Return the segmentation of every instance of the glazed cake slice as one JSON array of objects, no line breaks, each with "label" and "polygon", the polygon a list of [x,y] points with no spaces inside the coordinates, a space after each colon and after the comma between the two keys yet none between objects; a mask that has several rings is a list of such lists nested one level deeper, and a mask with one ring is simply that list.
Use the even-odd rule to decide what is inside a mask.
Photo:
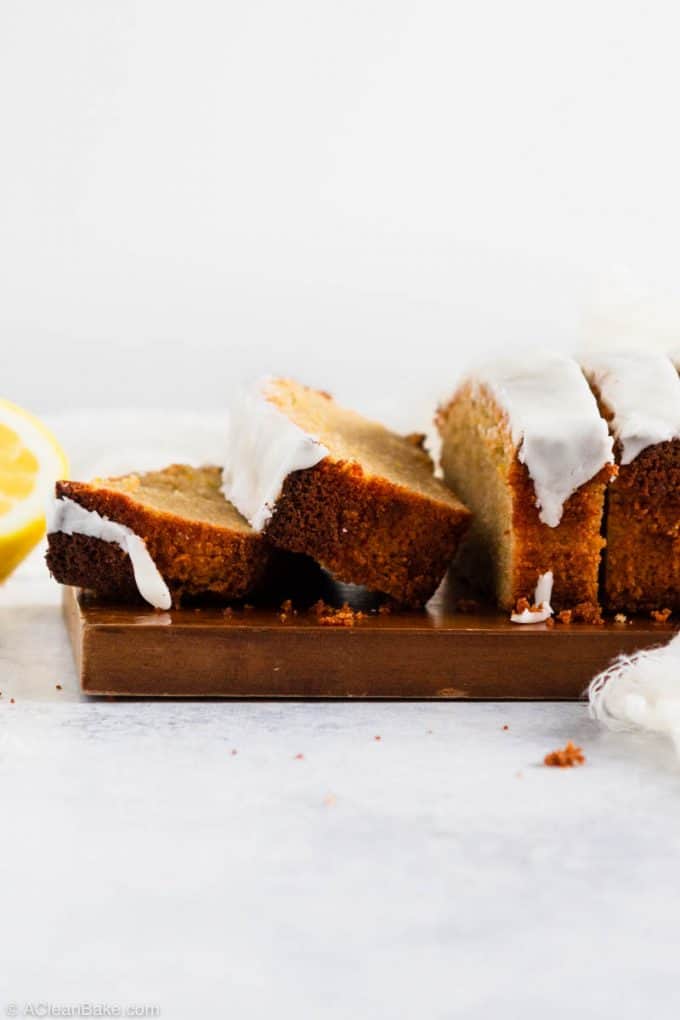
[{"label": "glazed cake slice", "polygon": [[604,599],[608,609],[626,612],[680,609],[680,380],[672,361],[663,355],[636,353],[591,355],[583,360],[584,369],[598,400],[602,413],[609,423],[619,470],[617,479],[607,492],[606,536],[607,540],[604,576]]},{"label": "glazed cake slice", "polygon": [[418,437],[402,437],[352,411],[340,407],[330,396],[287,379],[271,379],[261,384],[233,409],[223,485],[224,493],[259,532],[279,548],[308,555],[343,582],[359,584],[387,594],[400,603],[416,606],[424,604],[436,590],[469,522],[469,512],[434,474],[431,460],[422,449]]},{"label": "glazed cake slice", "polygon": [[261,581],[270,560],[270,548],[220,492],[221,472],[217,467],[196,468],[176,464],[161,471],[96,480],[91,483],[59,481],[48,528],[47,566],[58,582],[95,591],[101,595],[126,601],[143,600],[161,610],[178,604],[183,597],[209,593],[227,601],[246,597]]},{"label": "glazed cake slice", "polygon": [[[511,610],[524,599],[531,606],[539,580],[552,574],[552,606],[558,610],[579,608],[584,618],[598,613],[598,574],[604,541],[601,534],[605,488],[613,472],[612,442],[596,402],[576,361],[559,355],[540,354],[521,360],[489,364],[464,381],[447,404],[438,411],[437,423],[442,439],[441,462],[445,479],[473,511],[473,523],[460,555],[459,567],[474,581],[493,594],[501,608]],[[532,622],[531,615],[517,614],[518,622]]]}]

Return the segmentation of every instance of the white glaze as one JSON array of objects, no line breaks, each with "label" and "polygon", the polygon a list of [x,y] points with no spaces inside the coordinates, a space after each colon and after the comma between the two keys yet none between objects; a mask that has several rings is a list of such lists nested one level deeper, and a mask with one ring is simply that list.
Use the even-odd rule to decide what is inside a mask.
[{"label": "white glaze", "polygon": [[538,610],[525,609],[520,613],[511,613],[511,622],[519,624],[533,624],[546,622],[553,614],[553,610],[550,604],[552,593],[554,577],[552,571],[548,571],[539,577],[535,591],[534,604]]},{"label": "white glaze", "polygon": [[172,601],[169,590],[153,560],[143,540],[130,528],[107,518],[94,511],[90,511],[65,496],[54,501],[49,513],[48,526],[48,533],[61,532],[69,535],[80,534],[116,544],[129,555],[136,584],[140,594],[146,601],[156,608],[166,610],[171,607]]},{"label": "white glaze", "polygon": [[261,531],[270,519],[286,478],[292,472],[313,467],[327,456],[329,451],[315,438],[298,427],[267,398],[270,380],[264,380],[240,396],[231,408],[222,478],[222,491],[225,496],[249,522],[256,531]]},{"label": "white glaze", "polygon": [[670,358],[660,354],[628,353],[604,353],[586,356],[583,361],[583,368],[591,382],[599,389],[603,400],[613,413],[611,428],[615,437],[621,444],[621,464],[630,464],[638,455],[651,446],[680,437],[680,378]]},{"label": "white glaze", "polygon": [[526,465],[533,482],[541,521],[553,528],[559,525],[566,500],[581,486],[590,480],[608,463],[613,461],[612,442],[605,422],[599,413],[597,404],[576,361],[561,355],[538,353],[522,359],[489,364],[476,374],[476,379],[487,386],[508,417],[512,437],[520,462]]}]

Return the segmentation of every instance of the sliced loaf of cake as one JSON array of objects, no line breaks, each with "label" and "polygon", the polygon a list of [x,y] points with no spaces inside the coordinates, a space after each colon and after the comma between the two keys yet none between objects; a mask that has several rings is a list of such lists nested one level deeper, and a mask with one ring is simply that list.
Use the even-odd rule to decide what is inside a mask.
[{"label": "sliced loaf of cake", "polygon": [[211,594],[225,600],[245,598],[258,586],[268,566],[272,550],[221,493],[221,470],[215,467],[195,468],[176,464],[161,471],[98,480],[91,482],[59,481],[48,527],[47,565],[57,581],[93,591],[97,594],[126,601],[142,598],[154,607],[166,610],[186,596]]},{"label": "sliced loaf of cake", "polygon": [[[519,603],[533,604],[539,579],[552,578],[552,606],[557,610],[579,608],[584,617],[599,612],[598,576],[604,539],[601,534],[605,488],[614,471],[611,437],[579,365],[573,359],[551,354],[537,354],[523,359],[490,363],[465,380],[438,413],[437,422],[442,439],[441,462],[445,479],[473,511],[473,523],[461,553],[460,567],[474,581],[492,593],[501,607],[509,611]],[[516,615],[518,620],[533,622],[532,613]]]},{"label": "sliced loaf of cake", "polygon": [[680,380],[672,361],[662,354],[623,353],[594,355],[583,359],[584,369],[613,435],[616,460],[619,466],[618,477],[607,493],[606,536],[607,542],[604,577],[604,602],[609,609],[626,612],[680,609]]},{"label": "sliced loaf of cake", "polygon": [[421,437],[402,437],[338,404],[328,395],[287,379],[269,379],[247,395],[233,408],[223,475],[223,493],[264,537],[280,548],[310,556],[341,581],[358,584],[387,594],[402,604],[418,606],[426,602],[437,588],[469,522],[469,512],[443,483],[434,477],[432,461],[421,447]]}]

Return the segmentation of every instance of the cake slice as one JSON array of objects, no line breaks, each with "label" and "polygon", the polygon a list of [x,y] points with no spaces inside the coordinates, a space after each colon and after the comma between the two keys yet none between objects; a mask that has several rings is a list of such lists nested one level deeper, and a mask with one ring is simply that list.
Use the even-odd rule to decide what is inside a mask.
[{"label": "cake slice", "polygon": [[607,544],[604,575],[604,599],[608,609],[627,612],[680,609],[680,380],[672,361],[663,355],[636,353],[591,355],[583,361],[585,372],[598,399],[602,413],[609,423],[619,470],[616,482],[608,489],[606,524]]},{"label": "cake slice", "polygon": [[400,603],[417,606],[424,604],[436,590],[469,522],[469,512],[440,480],[434,478],[432,461],[422,448],[422,437],[402,437],[352,411],[342,408],[328,395],[287,379],[270,379],[245,396],[233,410],[223,476],[223,493],[266,539],[282,549],[307,554],[341,581],[358,584],[389,595]]},{"label": "cake slice", "polygon": [[464,381],[447,404],[438,410],[437,423],[442,439],[441,462],[445,479],[473,511],[473,523],[461,552],[460,567],[470,578],[492,593],[501,607],[509,611],[519,604],[533,604],[538,581],[552,574],[553,587],[546,600],[557,610],[579,608],[584,618],[599,611],[598,578],[603,540],[601,533],[605,488],[614,471],[611,437],[579,365],[574,360],[554,354],[537,354],[528,358],[489,364]]},{"label": "cake slice", "polygon": [[178,604],[183,597],[209,593],[225,600],[239,599],[251,594],[263,577],[271,556],[269,547],[220,492],[221,472],[217,467],[196,468],[176,464],[161,471],[96,480],[91,483],[64,481],[57,482],[56,497],[48,527],[47,565],[58,582],[96,591],[100,595],[125,601],[142,599],[161,610]]}]

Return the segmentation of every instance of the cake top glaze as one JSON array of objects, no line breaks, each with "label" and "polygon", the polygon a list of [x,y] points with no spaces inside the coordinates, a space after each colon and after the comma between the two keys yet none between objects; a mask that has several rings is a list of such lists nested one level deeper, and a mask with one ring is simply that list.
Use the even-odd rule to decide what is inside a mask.
[{"label": "cake top glaze", "polygon": [[607,353],[584,356],[583,368],[592,384],[599,392],[602,402],[611,413],[611,430],[621,449],[621,465],[627,465],[648,448],[659,443],[680,438],[680,378],[671,358],[665,355],[627,352]]},{"label": "cake top glaze", "polygon": [[581,369],[575,360],[558,354],[539,352],[516,359],[488,363],[475,373],[474,379],[488,388],[506,415],[518,458],[527,468],[534,485],[540,520],[552,528],[558,526],[562,518],[565,503],[575,491],[598,474],[604,466],[613,462],[613,445],[608,429]]},{"label": "cake top glaze", "polygon": [[241,393],[230,408],[222,476],[222,493],[249,522],[255,531],[261,531],[270,519],[286,478],[292,472],[313,467],[328,455],[328,450],[318,439],[304,431],[293,422],[271,402],[270,392],[275,380],[265,378]]}]

